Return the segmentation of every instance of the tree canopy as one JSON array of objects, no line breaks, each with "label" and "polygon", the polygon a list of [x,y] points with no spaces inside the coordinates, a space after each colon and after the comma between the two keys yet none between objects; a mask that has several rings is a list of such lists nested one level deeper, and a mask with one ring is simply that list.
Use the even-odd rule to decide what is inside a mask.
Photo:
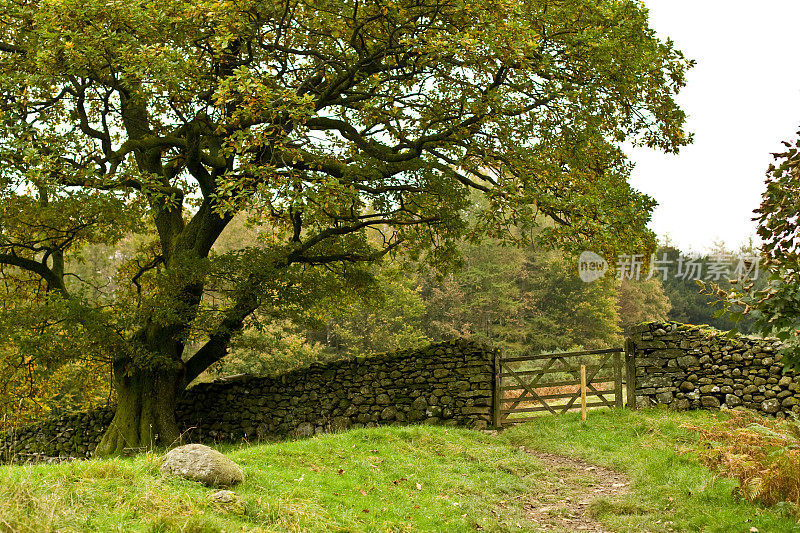
[{"label": "tree canopy", "polygon": [[[623,140],[672,152],[690,140],[683,130],[684,114],[673,101],[692,63],[648,27],[645,7],[631,0],[398,0],[178,1],[0,0],[0,261],[7,290],[14,294],[0,339],[18,349],[40,339],[42,353],[91,354],[113,362],[117,414],[97,452],[109,453],[179,437],[172,408],[185,385],[226,354],[231,339],[253,313],[309,318],[314,309],[369,286],[370,275],[361,267],[401,248],[437,263],[453,258],[458,237],[488,234],[514,243],[520,239],[507,226],[539,217],[556,222],[536,236],[537,244],[576,247],[590,240],[597,252],[653,248],[653,236],[645,229],[654,201],[628,186],[629,166],[620,147]],[[72,268],[85,243],[114,243],[132,231],[147,235],[134,258],[122,262],[111,280],[85,279]],[[246,209],[265,227],[259,244],[212,255],[212,247],[236,214]],[[464,213],[474,190],[488,199],[475,224],[466,224]]]}]

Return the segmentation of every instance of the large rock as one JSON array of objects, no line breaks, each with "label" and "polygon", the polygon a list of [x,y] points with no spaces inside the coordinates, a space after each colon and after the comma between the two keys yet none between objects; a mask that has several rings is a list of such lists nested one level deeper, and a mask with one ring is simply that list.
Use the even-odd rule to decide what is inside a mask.
[{"label": "large rock", "polygon": [[169,476],[179,476],[214,487],[225,487],[241,483],[244,478],[241,468],[221,453],[209,447],[199,444],[188,444],[169,451],[164,458],[161,468],[162,473]]}]

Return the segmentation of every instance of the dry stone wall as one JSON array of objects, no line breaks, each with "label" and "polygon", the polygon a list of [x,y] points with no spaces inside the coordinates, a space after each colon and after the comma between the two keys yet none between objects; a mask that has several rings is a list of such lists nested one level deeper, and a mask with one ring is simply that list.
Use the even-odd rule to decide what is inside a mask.
[{"label": "dry stone wall", "polygon": [[[188,442],[231,442],[264,440],[386,424],[425,423],[485,428],[491,424],[496,351],[478,343],[460,340],[418,350],[314,365],[275,377],[244,376],[198,385],[188,390],[178,406],[177,416]],[[638,408],[662,404],[678,409],[748,408],[767,415],[785,416],[800,412],[800,388],[793,374],[784,372],[779,341],[740,337],[731,338],[712,328],[674,323],[646,323],[635,328],[628,342],[636,377],[636,401]],[[109,407],[48,420],[0,435],[0,461],[18,461],[90,456],[111,419],[113,410]]]},{"label": "dry stone wall", "polygon": [[77,457],[89,457],[98,443],[113,416],[113,409],[106,407],[93,410],[68,414],[63,416],[50,418],[41,422],[13,429],[0,434],[0,463],[7,462],[44,461],[53,462],[62,458]]},{"label": "dry stone wall", "polygon": [[[188,441],[219,442],[255,441],[290,436],[308,436],[316,433],[386,424],[421,423],[456,425],[478,428],[487,427],[491,422],[495,351],[479,343],[459,340],[431,346],[421,350],[338,361],[297,370],[275,377],[257,377],[247,376],[197,385],[189,389],[178,406],[177,416]],[[112,409],[105,408],[49,420],[0,435],[0,461],[63,457],[87,457],[92,453],[111,418]]]},{"label": "dry stone wall", "polygon": [[798,382],[793,373],[785,373],[779,352],[781,343],[772,339],[760,339],[742,336],[729,337],[723,332],[707,327],[673,323],[647,323],[636,327],[628,341],[635,354],[637,407],[646,407],[658,404],[665,404],[677,409],[708,409],[744,407],[765,414],[781,416],[800,412]]}]

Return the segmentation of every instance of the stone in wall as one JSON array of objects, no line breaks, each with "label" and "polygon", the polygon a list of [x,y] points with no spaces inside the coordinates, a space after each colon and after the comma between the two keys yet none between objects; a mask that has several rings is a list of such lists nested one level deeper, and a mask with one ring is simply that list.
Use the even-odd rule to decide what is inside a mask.
[{"label": "stone in wall", "polygon": [[780,352],[781,343],[774,339],[762,339],[740,335],[730,337],[724,332],[705,326],[696,326],[677,323],[652,322],[636,326],[631,336],[636,358],[637,406],[643,407],[660,404],[666,404],[677,409],[710,409],[743,407],[768,415],[787,416],[791,413],[800,413],[800,397],[797,378],[791,373],[785,373]]}]

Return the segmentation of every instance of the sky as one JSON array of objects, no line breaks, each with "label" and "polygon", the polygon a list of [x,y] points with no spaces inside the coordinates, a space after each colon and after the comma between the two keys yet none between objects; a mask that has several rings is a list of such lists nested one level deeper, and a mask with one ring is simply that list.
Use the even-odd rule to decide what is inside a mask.
[{"label": "sky", "polygon": [[659,202],[650,225],[662,241],[666,238],[684,251],[705,252],[720,240],[730,248],[735,248],[756,237],[752,211],[758,207],[767,168],[772,160],[771,153],[781,150],[781,141],[794,139],[800,127],[800,71],[796,63],[798,49],[797,26],[800,15],[800,3],[796,0],[767,0],[759,3],[736,0],[644,0],[650,11],[650,25],[662,39],[669,37],[684,54],[697,62],[677,100],[688,116],[687,129],[694,133],[694,143],[682,149],[678,155],[670,155],[644,148],[627,150],[635,165],[630,182],[635,188],[652,196]]}]

